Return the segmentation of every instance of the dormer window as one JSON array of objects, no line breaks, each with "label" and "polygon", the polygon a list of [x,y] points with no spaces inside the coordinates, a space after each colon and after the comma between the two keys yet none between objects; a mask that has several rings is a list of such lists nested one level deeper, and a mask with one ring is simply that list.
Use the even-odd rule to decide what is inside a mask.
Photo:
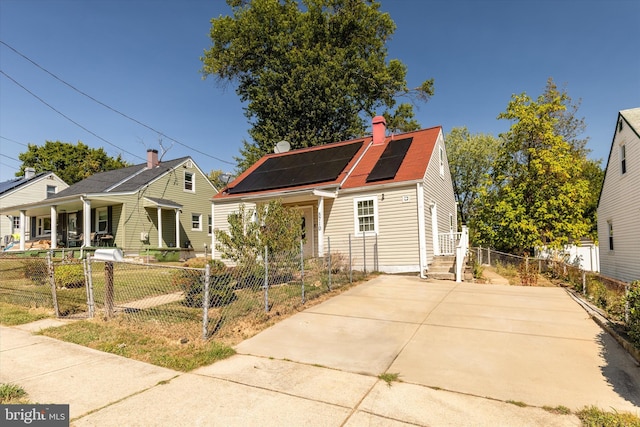
[{"label": "dormer window", "polygon": [[194,173],[186,171],[184,173],[184,191],[194,192],[195,191],[194,178]]},{"label": "dormer window", "polygon": [[56,186],[51,185],[47,185],[46,188],[46,198],[49,198],[56,194]]}]

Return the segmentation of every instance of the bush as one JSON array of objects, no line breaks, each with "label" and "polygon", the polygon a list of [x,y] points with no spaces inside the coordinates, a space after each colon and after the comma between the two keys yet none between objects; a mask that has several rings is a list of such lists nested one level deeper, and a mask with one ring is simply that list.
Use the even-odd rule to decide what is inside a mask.
[{"label": "bush", "polygon": [[[200,270],[190,270],[183,269],[172,272],[172,284],[182,289],[184,296],[183,304],[189,307],[198,308],[203,306],[204,294],[204,272]],[[221,265],[217,264],[211,270],[209,289],[209,307],[219,307],[231,303],[237,298],[231,286],[232,276],[227,272],[224,264]]]},{"label": "bush", "polygon": [[37,285],[43,285],[47,284],[48,272],[48,268],[46,260],[37,258],[32,259],[27,259],[22,262],[24,270],[24,277],[30,280]]},{"label": "bush", "polygon": [[55,283],[57,287],[72,288],[77,288],[85,286],[85,278],[83,264],[75,263],[72,264],[61,264],[55,267],[54,272]]},{"label": "bush", "polygon": [[634,281],[630,286],[626,298],[629,309],[628,323],[627,324],[630,338],[633,340],[635,346],[640,349],[640,281]]},{"label": "bush", "polygon": [[538,273],[538,265],[534,259],[533,263],[529,258],[525,258],[520,264],[518,268],[518,272],[521,282],[522,286],[533,286],[537,285]]}]

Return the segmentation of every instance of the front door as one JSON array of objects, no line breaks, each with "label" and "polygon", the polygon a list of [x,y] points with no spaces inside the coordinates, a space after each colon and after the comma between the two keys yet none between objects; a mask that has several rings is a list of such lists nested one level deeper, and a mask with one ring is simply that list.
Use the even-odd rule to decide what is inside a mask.
[{"label": "front door", "polygon": [[311,257],[315,256],[315,231],[314,224],[313,207],[301,207],[302,214],[301,231],[301,236],[303,240],[303,252],[305,257]]}]

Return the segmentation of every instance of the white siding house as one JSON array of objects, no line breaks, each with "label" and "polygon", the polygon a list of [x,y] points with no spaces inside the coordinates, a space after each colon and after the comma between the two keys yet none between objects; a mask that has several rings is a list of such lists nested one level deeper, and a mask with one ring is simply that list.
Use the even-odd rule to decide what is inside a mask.
[{"label": "white siding house", "polygon": [[640,108],[621,110],[618,115],[598,205],[598,232],[600,251],[600,268],[603,275],[627,282],[640,280]]},{"label": "white siding house", "polygon": [[[0,209],[8,208],[13,206],[35,202],[43,200],[67,188],[69,186],[53,172],[43,172],[36,174],[34,168],[26,168],[23,177],[0,183]],[[12,234],[19,234],[21,225],[19,215],[0,215],[0,246],[4,247],[10,244]],[[39,233],[44,234],[50,233],[50,214],[34,218],[33,221],[25,221],[25,233],[28,238],[35,236]],[[35,227],[32,231],[32,222]]]},{"label": "white siding house", "polygon": [[[455,201],[441,126],[388,136],[383,118],[379,116],[373,119],[373,136],[265,156],[216,195],[212,201],[213,228],[228,231],[227,216],[242,204],[248,209],[275,199],[281,200],[283,204],[301,209],[304,217],[303,226],[305,256],[323,256],[330,252],[345,255],[351,252],[353,267],[390,273],[411,272],[425,274],[434,257],[442,252],[437,235],[453,236],[457,222]],[[220,252],[215,249],[215,236],[212,237],[213,258],[221,258]]]}]

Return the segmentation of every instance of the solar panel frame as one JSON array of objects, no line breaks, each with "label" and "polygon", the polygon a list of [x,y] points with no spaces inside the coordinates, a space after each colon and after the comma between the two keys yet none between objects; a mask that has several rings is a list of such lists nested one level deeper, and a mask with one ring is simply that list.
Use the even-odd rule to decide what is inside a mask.
[{"label": "solar panel frame", "polygon": [[338,177],[362,146],[363,140],[353,143],[331,147],[326,146],[319,150],[313,150],[273,157],[268,159],[235,186],[228,189],[228,194],[236,194],[277,189],[333,181]]},{"label": "solar panel frame", "polygon": [[389,179],[394,179],[413,141],[413,137],[396,140],[393,140],[387,143],[387,146],[367,177],[366,182],[371,182]]}]

